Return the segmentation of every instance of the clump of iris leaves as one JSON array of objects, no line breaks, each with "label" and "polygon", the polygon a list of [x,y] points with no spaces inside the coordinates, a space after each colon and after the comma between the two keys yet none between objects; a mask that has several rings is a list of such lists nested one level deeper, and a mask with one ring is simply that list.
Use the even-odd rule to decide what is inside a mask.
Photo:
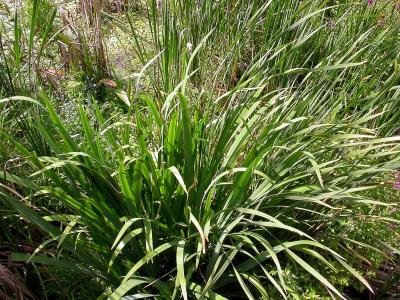
[{"label": "clump of iris leaves", "polygon": [[[400,165],[399,17],[394,2],[287,0],[202,0],[143,1],[132,5],[127,0],[119,12],[109,12],[96,1],[82,1],[83,9],[71,10],[73,18],[49,1],[31,0],[15,11],[1,29],[0,90],[0,162],[1,253],[2,272],[9,274],[9,281],[0,281],[0,296],[27,299],[140,299],[323,299],[345,299],[351,297],[347,286],[379,294],[370,279],[381,262],[398,259],[398,194],[392,190],[393,179]],[[141,62],[129,77],[121,78],[107,55],[107,36],[112,36],[116,27],[130,37],[131,57]],[[148,20],[140,29],[135,21],[139,14]]]}]

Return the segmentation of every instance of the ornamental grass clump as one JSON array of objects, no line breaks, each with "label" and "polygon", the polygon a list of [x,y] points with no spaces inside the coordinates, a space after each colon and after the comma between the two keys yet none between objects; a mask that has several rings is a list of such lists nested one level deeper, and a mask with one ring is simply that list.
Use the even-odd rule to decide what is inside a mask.
[{"label": "ornamental grass clump", "polygon": [[[49,237],[32,255],[14,254],[13,260],[41,261],[49,253],[62,249],[63,257],[55,260],[61,267],[77,269],[98,278],[114,289],[106,295],[111,299],[118,299],[126,294],[146,293],[166,298],[180,295],[185,298],[234,297],[245,295],[251,298],[267,297],[269,283],[285,298],[290,292],[282,272],[282,262],[288,259],[320,281],[332,293],[343,298],[342,293],[335,288],[322,273],[307,262],[309,256],[335,271],[332,262],[336,261],[368,287],[367,281],[349,265],[343,257],[313,237],[315,228],[339,215],[351,217],[350,206],[371,204],[386,205],[360,196],[359,192],[369,189],[368,178],[380,172],[399,167],[399,158],[390,159],[395,148],[393,144],[400,137],[380,138],[361,126],[375,116],[340,124],[319,123],[311,116],[295,117],[293,113],[301,108],[308,97],[285,90],[263,93],[264,85],[243,85],[217,100],[228,102],[225,112],[201,111],[180,90],[171,95],[161,112],[151,97],[142,98],[146,104],[141,108],[132,108],[127,117],[120,116],[118,122],[105,118],[94,102],[95,119],[89,121],[87,107],[80,105],[81,134],[83,138],[79,143],[67,131],[49,99],[43,93],[36,104],[40,118],[33,117],[31,130],[42,135],[43,148],[30,144],[26,146],[3,131],[2,137],[10,141],[35,171],[26,179],[7,172],[2,179],[19,189],[29,199],[40,197],[45,201],[60,201],[66,209],[65,213],[55,215],[38,212],[17,199],[5,190],[1,189],[1,201],[42,230]],[[387,160],[373,161],[366,154],[371,147],[385,154]],[[40,148],[51,150],[42,155]],[[27,100],[13,97],[12,101]]]},{"label": "ornamental grass clump", "polygon": [[[10,116],[19,115],[19,123],[9,117],[2,119],[0,130],[1,141],[15,153],[17,167],[1,169],[0,202],[7,212],[19,218],[29,234],[35,229],[35,247],[29,251],[13,249],[10,259],[14,262],[26,262],[35,266],[51,266],[84,277],[100,299],[142,298],[173,299],[269,299],[277,296],[286,299],[297,296],[286,270],[287,266],[306,273],[315,285],[321,285],[332,298],[346,299],[345,291],[331,278],[344,272],[372,293],[372,288],[356,265],[351,264],[345,257],[356,254],[356,246],[382,252],[376,245],[386,241],[373,240],[370,245],[334,231],[339,220],[379,220],[389,225],[398,224],[399,220],[374,214],[376,207],[392,207],[397,205],[366,196],[368,191],[375,189],[374,178],[400,169],[399,114],[395,109],[400,102],[396,25],[385,28],[375,25],[380,13],[364,3],[327,6],[315,1],[176,1],[151,0],[147,12],[153,49],[145,49],[127,11],[127,16],[137,53],[144,66],[127,80],[127,91],[122,93],[124,110],[111,110],[98,99],[72,99],[77,108],[78,126],[73,128],[61,117],[54,94],[38,87],[32,97],[12,96],[0,100],[0,104]],[[146,80],[149,86],[145,91],[137,88]],[[320,234],[325,228],[330,234]]]}]

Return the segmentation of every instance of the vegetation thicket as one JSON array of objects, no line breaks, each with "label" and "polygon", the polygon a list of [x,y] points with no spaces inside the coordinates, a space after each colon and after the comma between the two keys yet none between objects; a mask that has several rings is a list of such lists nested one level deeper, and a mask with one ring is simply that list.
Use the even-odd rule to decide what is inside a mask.
[{"label": "vegetation thicket", "polygon": [[28,0],[0,1],[0,299],[367,299],[396,299],[400,292],[399,238],[400,140],[400,1],[312,0],[163,0],[111,1],[91,0],[69,1]]}]

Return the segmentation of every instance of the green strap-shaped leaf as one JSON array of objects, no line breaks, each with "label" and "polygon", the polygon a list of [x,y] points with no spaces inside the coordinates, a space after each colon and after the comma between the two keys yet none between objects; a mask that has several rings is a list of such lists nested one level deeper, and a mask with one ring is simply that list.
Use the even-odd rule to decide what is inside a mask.
[{"label": "green strap-shaped leaf", "polygon": [[148,282],[147,280],[141,279],[131,279],[127,281],[122,283],[108,298],[108,300],[120,300],[124,295],[137,286]]},{"label": "green strap-shaped leaf", "polygon": [[285,250],[289,255],[295,261],[308,272],[312,275],[328,288],[343,300],[347,300],[346,299],[329,281],[311,266],[292,251],[289,249],[285,249]]},{"label": "green strap-shaped leaf", "polygon": [[176,241],[172,242],[163,244],[155,249],[153,251],[149,253],[137,262],[129,271],[125,276],[123,280],[121,285],[122,285],[129,280],[132,276],[138,270],[145,264],[155,257],[159,255],[163,252],[175,246],[179,243]]},{"label": "green strap-shaped leaf", "polygon": [[178,283],[181,288],[182,295],[184,299],[185,300],[189,299],[188,298],[187,291],[187,287],[184,268],[185,258],[185,251],[184,253],[185,241],[183,240],[179,242],[177,246],[176,256],[177,274],[177,281]]}]

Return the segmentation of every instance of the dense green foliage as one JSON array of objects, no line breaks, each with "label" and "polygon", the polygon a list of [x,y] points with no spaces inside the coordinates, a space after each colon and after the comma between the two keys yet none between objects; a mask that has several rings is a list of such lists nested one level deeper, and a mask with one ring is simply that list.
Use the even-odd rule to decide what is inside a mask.
[{"label": "dense green foliage", "polygon": [[[0,274],[10,274],[10,283],[0,281],[0,297],[87,299],[143,299],[296,299],[353,298],[350,289],[371,291],[383,298],[391,287],[376,288],[370,279],[381,263],[398,260],[399,225],[398,194],[392,187],[400,162],[400,70],[399,14],[395,2],[355,1],[176,0],[166,1],[152,0],[132,5],[125,0],[118,13],[107,11],[107,2],[82,0],[78,18],[62,7],[57,9],[50,1],[32,0],[16,11],[11,22],[4,20],[0,43],[0,164],[0,253],[3,249],[14,265],[0,269]],[[107,28],[121,29],[128,37],[135,63],[128,77],[119,76],[120,71],[108,54]],[[138,25],[139,18],[146,18],[147,24]],[[25,267],[29,276],[23,278]]]}]

